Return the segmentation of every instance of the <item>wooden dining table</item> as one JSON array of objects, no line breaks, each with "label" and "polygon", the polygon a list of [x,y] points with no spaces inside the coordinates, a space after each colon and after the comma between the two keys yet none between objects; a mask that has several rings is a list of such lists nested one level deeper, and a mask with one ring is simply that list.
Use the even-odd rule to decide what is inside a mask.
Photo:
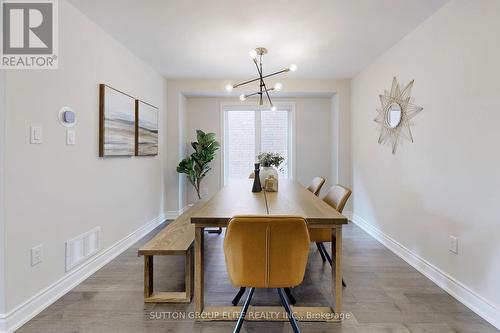
[{"label": "wooden dining table", "polygon": [[[280,178],[278,192],[251,192],[252,180],[233,181],[224,187],[209,200],[205,205],[192,215],[191,221],[195,226],[195,275],[194,288],[195,312],[199,320],[236,320],[241,307],[227,306],[205,306],[204,293],[204,257],[205,253],[204,240],[204,229],[208,227],[226,227],[231,218],[236,215],[297,215],[305,218],[309,228],[332,228],[332,253],[334,254],[332,270],[331,291],[331,304],[319,307],[310,307],[292,306],[293,311],[298,320],[311,321],[335,321],[343,319],[342,308],[342,226],[348,223],[348,219],[297,182]],[[249,311],[268,312],[282,312],[280,307],[270,307],[256,306],[250,307]],[[261,314],[262,320],[270,320],[266,316]],[[275,320],[287,320],[284,316]]]}]

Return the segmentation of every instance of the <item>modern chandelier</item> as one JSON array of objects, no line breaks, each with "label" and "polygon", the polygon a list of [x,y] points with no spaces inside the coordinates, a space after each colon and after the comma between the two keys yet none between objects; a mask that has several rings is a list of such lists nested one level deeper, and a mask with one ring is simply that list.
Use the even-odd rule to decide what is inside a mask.
[{"label": "modern chandelier", "polygon": [[281,83],[275,83],[273,87],[268,88],[264,79],[283,73],[291,71],[294,72],[297,70],[297,66],[294,63],[287,68],[270,74],[264,75],[262,67],[262,56],[267,54],[268,50],[263,47],[259,47],[255,49],[250,51],[249,53],[257,69],[258,73],[258,77],[254,79],[233,85],[234,84],[228,84],[225,89],[229,92],[238,87],[258,81],[259,81],[259,91],[249,94],[241,94],[239,97],[241,101],[245,101],[248,98],[254,96],[259,95],[260,103],[261,107],[264,103],[264,99],[267,99],[269,102],[271,111],[275,111],[276,107],[274,106],[271,98],[269,92],[272,91],[279,91],[283,88]]}]

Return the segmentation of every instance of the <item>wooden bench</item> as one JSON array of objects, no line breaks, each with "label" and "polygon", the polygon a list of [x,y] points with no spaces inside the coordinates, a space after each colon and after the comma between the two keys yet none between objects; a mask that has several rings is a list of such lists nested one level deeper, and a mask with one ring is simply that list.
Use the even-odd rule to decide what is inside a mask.
[{"label": "wooden bench", "polygon": [[[191,216],[206,203],[206,200],[201,200],[192,206],[191,208],[169,224],[154,237],[139,249],[138,256],[144,256],[144,302],[151,303],[190,303],[193,293],[194,273],[193,246],[195,235],[195,229],[190,220]],[[155,292],[153,280],[153,258],[157,255],[185,255],[185,291],[181,292]]]}]

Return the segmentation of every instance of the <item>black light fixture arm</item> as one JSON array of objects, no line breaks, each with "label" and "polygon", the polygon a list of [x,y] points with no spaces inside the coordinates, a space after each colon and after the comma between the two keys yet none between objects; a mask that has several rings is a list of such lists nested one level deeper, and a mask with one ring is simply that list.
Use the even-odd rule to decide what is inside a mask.
[{"label": "black light fixture arm", "polygon": [[262,77],[262,56],[260,56],[260,65],[254,57],[253,61],[256,66],[257,70],[259,74],[260,81],[259,86],[259,98],[260,100],[259,105],[263,106],[263,89],[264,85]]},{"label": "black light fixture arm", "polygon": [[251,56],[256,67],[258,73],[258,77],[250,80],[233,85],[231,84],[227,85],[226,88],[229,92],[230,91],[235,88],[255,82],[259,81],[259,89],[257,92],[249,94],[244,94],[240,95],[240,100],[244,101],[247,98],[253,96],[258,95],[260,100],[260,104],[262,107],[265,98],[269,101],[272,111],[276,111],[276,107],[274,106],[269,92],[275,90],[280,91],[282,86],[281,83],[276,83],[273,88],[267,88],[265,80],[267,78],[291,71],[293,72],[298,68],[293,64],[288,68],[267,75],[263,75],[262,56],[267,53],[267,48],[259,47],[254,50],[250,51],[250,56]]},{"label": "black light fixture arm", "polygon": [[[262,79],[263,79],[273,76],[283,73],[289,72],[291,68],[287,68],[267,75],[262,76]],[[236,88],[247,84],[252,83],[261,79],[260,77],[256,78],[251,80],[236,84],[237,85],[232,85],[233,88]]]},{"label": "black light fixture arm", "polygon": [[[258,91],[250,94],[245,94],[245,96],[246,98],[251,97],[257,95],[261,93],[262,92]],[[275,88],[270,88],[263,90],[264,93],[267,92],[275,90]]]},{"label": "black light fixture arm", "polygon": [[263,93],[265,93],[272,108],[273,104],[270,97],[269,92],[263,79],[262,72],[262,56],[261,54],[258,64],[256,59],[254,59],[254,62],[257,68],[260,78],[260,93],[259,91],[260,99],[260,105],[263,105]]},{"label": "black light fixture arm", "polygon": [[[260,105],[262,105],[262,88],[264,88],[264,93],[265,91],[268,101],[269,99],[269,103],[273,108],[273,101],[272,103],[271,98],[269,95],[269,91],[267,88],[263,78],[262,77],[262,56],[260,56],[260,70],[258,66],[257,69],[259,71],[260,79]],[[257,63],[255,60],[255,64],[257,65]]]}]

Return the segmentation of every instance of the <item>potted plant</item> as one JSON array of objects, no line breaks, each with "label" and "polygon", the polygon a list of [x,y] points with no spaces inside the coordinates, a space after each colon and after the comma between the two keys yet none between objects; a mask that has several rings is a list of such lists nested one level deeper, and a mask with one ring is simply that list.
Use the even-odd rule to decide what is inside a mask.
[{"label": "potted plant", "polygon": [[177,172],[186,174],[190,183],[192,184],[196,191],[198,198],[201,199],[200,190],[200,183],[206,175],[211,169],[210,164],[215,157],[215,153],[219,149],[220,145],[215,138],[215,133],[206,133],[200,130],[197,130],[197,141],[190,143],[194,151],[190,156],[182,160],[177,167]]},{"label": "potted plant", "polygon": [[260,178],[261,184],[265,184],[265,179],[272,175],[278,180],[278,169],[280,165],[284,162],[285,158],[282,154],[278,153],[266,152],[261,152],[257,157],[258,160],[263,169],[260,172]]}]

